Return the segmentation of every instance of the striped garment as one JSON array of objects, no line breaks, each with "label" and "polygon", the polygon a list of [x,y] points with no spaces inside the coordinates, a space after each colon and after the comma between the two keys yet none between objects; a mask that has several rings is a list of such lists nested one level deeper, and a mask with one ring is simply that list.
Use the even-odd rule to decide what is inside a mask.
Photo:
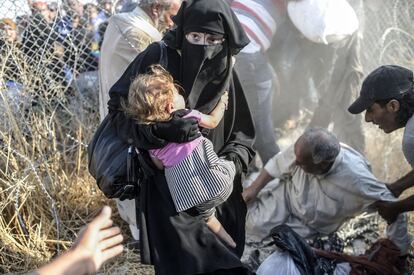
[{"label": "striped garment", "polygon": [[276,20],[281,17],[281,14],[285,12],[285,7],[284,0],[235,0],[231,2],[231,7],[239,20],[244,30],[252,42],[245,49],[251,53],[260,50],[264,52],[269,48],[276,31],[277,24]]},{"label": "striped garment", "polygon": [[235,174],[235,167],[233,162],[219,158],[213,149],[213,146],[210,140],[203,138],[202,142],[196,147],[192,153],[179,163],[171,167],[165,169],[165,175],[171,195],[177,211],[180,212],[196,206],[200,210],[207,213],[212,213],[211,209],[227,200],[232,191],[233,185],[233,181]]}]

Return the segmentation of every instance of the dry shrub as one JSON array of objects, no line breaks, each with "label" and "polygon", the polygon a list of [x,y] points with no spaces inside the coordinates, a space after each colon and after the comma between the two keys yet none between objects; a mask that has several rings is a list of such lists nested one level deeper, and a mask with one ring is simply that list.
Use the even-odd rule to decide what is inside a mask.
[{"label": "dry shrub", "polygon": [[94,110],[86,108],[77,98],[76,92],[49,78],[46,85],[43,81],[47,73],[41,65],[38,71],[27,71],[24,78],[23,89],[14,95],[6,88],[5,83],[0,83],[1,92],[0,97],[1,112],[0,117],[0,212],[0,273],[26,271],[31,270],[46,262],[53,256],[69,248],[80,227],[86,223],[107,201],[97,189],[93,179],[88,174],[85,142],[89,140],[97,124],[98,118]]},{"label": "dry shrub", "polygon": [[[22,73],[23,89],[16,94],[6,88],[2,74],[0,70],[0,210],[2,214],[0,218],[0,273],[13,272],[25,272],[35,269],[70,248],[80,228],[93,218],[105,204],[110,204],[115,211],[114,216],[115,223],[121,226],[128,243],[128,228],[119,217],[113,203],[105,198],[97,187],[93,178],[89,175],[87,167],[87,144],[98,125],[97,98],[98,92],[95,88],[85,94],[72,87],[67,87],[50,77],[47,67],[43,63],[36,67],[26,67]],[[127,249],[125,253],[102,267],[102,272],[109,274],[153,274],[152,267],[139,265],[139,255],[136,251]],[[0,59],[0,68],[5,67]]]}]

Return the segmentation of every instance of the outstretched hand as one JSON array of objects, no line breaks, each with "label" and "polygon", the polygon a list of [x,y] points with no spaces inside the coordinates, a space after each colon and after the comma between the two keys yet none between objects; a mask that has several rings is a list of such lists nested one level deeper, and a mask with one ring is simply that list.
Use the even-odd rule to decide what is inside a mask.
[{"label": "outstretched hand", "polygon": [[38,270],[38,274],[42,275],[45,274],[67,275],[90,274],[97,272],[104,262],[120,254],[123,250],[121,243],[123,240],[119,227],[112,226],[113,222],[111,219],[111,209],[107,206],[105,206],[99,215],[90,222],[80,233],[73,247],[69,250]]},{"label": "outstretched hand", "polygon": [[85,256],[87,260],[91,263],[89,271],[91,273],[98,271],[104,262],[118,255],[123,251],[123,247],[121,244],[123,240],[123,237],[120,233],[120,228],[116,226],[112,226],[113,222],[111,219],[111,207],[105,206],[99,215],[81,231],[73,248],[74,252]]}]

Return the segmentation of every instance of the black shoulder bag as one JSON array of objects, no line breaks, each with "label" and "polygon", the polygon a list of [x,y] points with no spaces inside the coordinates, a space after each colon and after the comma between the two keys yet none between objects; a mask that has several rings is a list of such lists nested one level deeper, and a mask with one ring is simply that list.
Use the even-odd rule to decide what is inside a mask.
[{"label": "black shoulder bag", "polygon": [[[117,132],[116,126],[113,120],[113,115],[108,114],[101,123],[88,146],[88,154],[89,162],[88,166],[90,174],[95,178],[98,186],[107,198],[119,198],[120,200],[129,199],[134,199],[139,193],[140,189],[140,185],[145,176],[146,172],[151,170],[147,165],[140,151],[131,144],[120,137]],[[159,44],[161,51],[159,64],[166,68],[168,60],[166,46],[162,40]]]}]

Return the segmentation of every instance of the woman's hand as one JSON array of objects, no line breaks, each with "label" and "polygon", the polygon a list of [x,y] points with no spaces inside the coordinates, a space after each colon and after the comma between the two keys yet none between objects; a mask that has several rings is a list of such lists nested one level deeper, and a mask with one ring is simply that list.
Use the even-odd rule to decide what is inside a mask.
[{"label": "woman's hand", "polygon": [[398,198],[404,190],[404,188],[399,185],[401,184],[395,183],[391,184],[388,184],[386,185],[387,187],[396,198]]},{"label": "woman's hand", "polygon": [[198,126],[198,121],[193,118],[182,118],[187,114],[191,111],[190,110],[184,109],[173,112],[171,120],[164,122],[156,123],[154,126],[154,131],[156,136],[167,141],[177,143],[182,143],[191,141],[201,136]]},{"label": "woman's hand", "polygon": [[241,175],[243,172],[244,168],[239,156],[236,153],[232,152],[228,152],[224,157],[226,160],[231,161],[234,163],[236,171],[236,175]]}]

